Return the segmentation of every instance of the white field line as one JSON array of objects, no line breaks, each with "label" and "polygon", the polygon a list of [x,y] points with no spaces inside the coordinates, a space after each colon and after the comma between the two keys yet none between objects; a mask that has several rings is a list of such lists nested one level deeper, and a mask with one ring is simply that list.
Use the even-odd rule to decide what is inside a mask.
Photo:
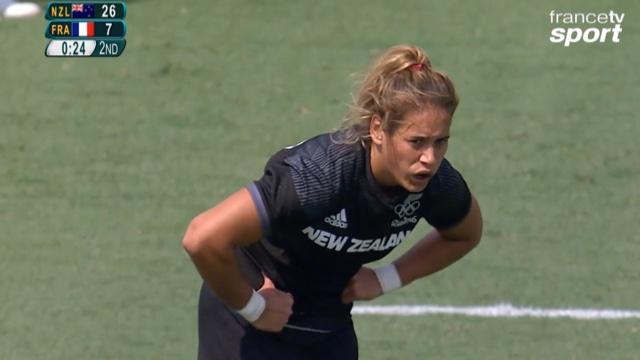
[{"label": "white field line", "polygon": [[361,315],[385,315],[408,316],[436,314],[459,315],[474,317],[517,318],[523,317],[540,318],[565,318],[589,320],[596,320],[607,319],[611,320],[626,319],[640,319],[640,310],[610,309],[566,308],[538,308],[514,306],[510,304],[495,304],[497,305],[479,306],[458,306],[416,305],[392,305],[368,306],[358,305],[353,307],[352,314]]}]

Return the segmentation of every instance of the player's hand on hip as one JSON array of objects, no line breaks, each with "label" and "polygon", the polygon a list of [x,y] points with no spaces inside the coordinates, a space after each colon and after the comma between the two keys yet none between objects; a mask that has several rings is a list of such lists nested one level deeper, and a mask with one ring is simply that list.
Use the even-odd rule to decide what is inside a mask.
[{"label": "player's hand on hip", "polygon": [[383,293],[380,283],[375,273],[372,269],[363,266],[359,270],[349,281],[342,293],[341,299],[343,303],[347,304],[357,300],[371,300],[379,296]]},{"label": "player's hand on hip", "polygon": [[264,279],[264,285],[257,291],[264,297],[266,305],[265,309],[261,316],[251,324],[255,327],[260,330],[272,332],[280,332],[283,328],[292,313],[293,296],[289,293],[278,290],[270,279],[265,276]]}]

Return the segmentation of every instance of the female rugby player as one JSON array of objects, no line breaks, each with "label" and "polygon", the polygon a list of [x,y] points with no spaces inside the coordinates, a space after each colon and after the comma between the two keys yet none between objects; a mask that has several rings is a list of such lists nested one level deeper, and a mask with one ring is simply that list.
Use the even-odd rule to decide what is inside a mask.
[{"label": "female rugby player", "polygon": [[[458,97],[451,79],[447,75],[432,68],[429,58],[421,49],[411,46],[397,46],[390,49],[375,62],[360,87],[349,115],[339,130],[316,136],[292,147],[285,148],[273,155],[267,163],[262,177],[194,218],[184,236],[183,245],[204,280],[199,300],[199,359],[358,359],[358,348],[350,313],[354,301],[373,299],[446,267],[462,257],[478,244],[482,230],[482,219],[478,204],[462,177],[445,158],[453,115],[458,104]],[[421,217],[434,228],[401,256],[386,266],[374,269],[363,265],[383,257],[405,240]]]}]

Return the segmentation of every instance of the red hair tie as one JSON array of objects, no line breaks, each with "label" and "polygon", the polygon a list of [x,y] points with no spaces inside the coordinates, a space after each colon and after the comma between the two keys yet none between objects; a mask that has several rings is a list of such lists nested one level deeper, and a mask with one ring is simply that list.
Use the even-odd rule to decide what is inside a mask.
[{"label": "red hair tie", "polygon": [[421,71],[423,69],[424,65],[425,64],[420,63],[416,63],[409,66],[409,68],[410,71]]}]

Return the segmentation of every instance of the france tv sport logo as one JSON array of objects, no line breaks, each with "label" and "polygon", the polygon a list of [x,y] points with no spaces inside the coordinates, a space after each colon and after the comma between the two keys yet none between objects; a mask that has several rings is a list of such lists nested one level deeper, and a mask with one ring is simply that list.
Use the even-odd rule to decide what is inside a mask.
[{"label": "france tv sport logo", "polygon": [[[622,24],[625,15],[623,12],[619,14],[611,10],[607,13],[563,13],[552,10],[549,14],[551,24],[569,24],[574,26],[574,27],[557,27],[551,30],[551,35],[549,39],[552,43],[563,43],[564,47],[567,47],[576,42],[593,43],[598,42],[603,43],[609,41],[616,43],[620,43],[620,35],[622,31]],[[587,24],[592,26],[587,28],[575,27],[578,24]]]}]

